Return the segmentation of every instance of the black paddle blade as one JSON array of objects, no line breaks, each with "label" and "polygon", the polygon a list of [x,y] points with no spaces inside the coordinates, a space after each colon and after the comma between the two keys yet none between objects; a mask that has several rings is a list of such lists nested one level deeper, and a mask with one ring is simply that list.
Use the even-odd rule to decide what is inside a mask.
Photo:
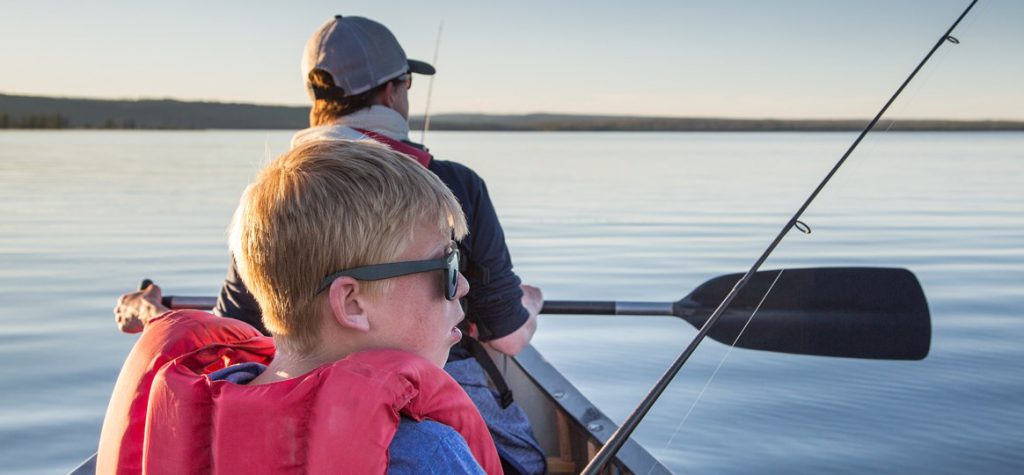
[{"label": "black paddle blade", "polygon": [[[813,268],[809,269],[785,269],[769,293],[769,289],[780,271],[776,270],[756,272],[707,334],[714,340],[731,345],[763,297],[763,304],[737,342],[737,347],[786,353],[873,359],[918,360],[925,358],[930,349],[931,330],[929,310],[922,288],[914,275],[906,269],[886,268]],[[709,280],[675,305],[675,314],[699,329],[744,274],[731,274]]]}]

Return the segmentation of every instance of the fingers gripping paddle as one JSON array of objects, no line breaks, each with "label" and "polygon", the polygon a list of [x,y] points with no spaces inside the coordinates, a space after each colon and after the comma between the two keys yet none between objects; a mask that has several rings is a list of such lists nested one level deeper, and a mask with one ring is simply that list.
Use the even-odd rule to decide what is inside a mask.
[{"label": "fingers gripping paddle", "polygon": [[[772,289],[768,291],[778,274],[777,270],[757,272],[708,334],[711,338],[728,345],[732,344],[763,296],[768,295],[736,345],[743,348],[785,353],[856,358],[918,360],[928,355],[931,335],[930,316],[924,294],[915,276],[909,270],[888,268],[808,268],[784,270]],[[743,274],[729,274],[710,279],[678,302],[553,301],[545,301],[542,314],[559,314],[676,316],[699,328]],[[165,296],[162,304],[173,309],[211,309],[217,299],[208,297]]]},{"label": "fingers gripping paddle", "polygon": [[[731,346],[763,297],[760,309],[735,345],[744,348],[798,354],[875,359],[920,360],[928,354],[931,336],[930,317],[926,300],[917,278],[907,269],[881,268],[809,268],[799,269],[774,270],[757,272],[711,330],[708,337]],[[678,302],[594,302],[546,301],[542,313],[620,315],[672,315],[683,319],[699,329],[743,274],[729,274],[710,279]]]}]

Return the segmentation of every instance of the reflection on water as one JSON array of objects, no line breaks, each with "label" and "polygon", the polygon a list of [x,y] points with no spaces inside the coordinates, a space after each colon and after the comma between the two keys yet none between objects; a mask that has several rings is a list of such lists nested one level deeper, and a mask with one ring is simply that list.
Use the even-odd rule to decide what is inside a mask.
[{"label": "reflection on water", "polygon": [[[1021,472],[1024,428],[1022,355],[1024,283],[1024,134],[890,133],[871,136],[804,216],[815,232],[788,236],[765,268],[852,265],[906,267],[918,274],[930,302],[934,329],[931,355],[922,362],[863,361],[775,354],[737,349],[730,354],[684,424],[679,423],[728,349],[715,341],[703,344],[635,435],[672,469],[693,473]],[[105,405],[118,370],[135,337],[116,334],[110,311],[115,297],[148,276],[178,294],[213,294],[226,266],[225,228],[240,192],[262,162],[287,147],[289,132],[0,132],[0,412],[0,462],[9,473],[50,473],[69,469],[94,449]],[[676,300],[710,277],[746,269],[853,138],[853,134],[431,133],[431,148],[442,158],[462,161],[487,179],[521,276],[556,299]],[[695,332],[685,323],[667,318],[544,316],[535,346],[614,419],[623,420]]]}]

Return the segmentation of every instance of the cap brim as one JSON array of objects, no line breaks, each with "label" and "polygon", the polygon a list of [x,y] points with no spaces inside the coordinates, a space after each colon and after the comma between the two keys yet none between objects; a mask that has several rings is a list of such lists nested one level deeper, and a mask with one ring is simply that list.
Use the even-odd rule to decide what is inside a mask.
[{"label": "cap brim", "polygon": [[431,65],[426,62],[410,59],[408,61],[409,71],[413,73],[425,75],[432,75],[436,73],[435,68]]}]

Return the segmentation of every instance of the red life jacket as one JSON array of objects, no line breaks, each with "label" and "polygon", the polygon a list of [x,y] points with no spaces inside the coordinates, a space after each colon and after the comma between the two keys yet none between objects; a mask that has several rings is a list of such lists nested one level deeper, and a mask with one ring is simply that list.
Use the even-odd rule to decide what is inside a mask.
[{"label": "red life jacket", "polygon": [[[474,456],[487,473],[502,473],[494,444],[483,421],[467,395],[442,369],[410,353],[394,350],[377,350],[360,352],[296,378],[268,384],[248,386],[209,379],[206,374],[229,365],[244,362],[270,363],[274,353],[272,338],[262,337],[246,323],[194,311],[172,312],[150,322],[125,365],[107,413],[97,461],[97,473],[384,473],[388,465],[388,449],[402,415],[416,420],[431,419],[456,429],[466,440]],[[162,349],[178,350],[190,345],[198,345],[168,363]],[[134,371],[143,366],[130,358],[149,356],[144,372]],[[118,398],[120,389],[128,389],[132,397]]]},{"label": "red life jacket", "polygon": [[364,129],[352,128],[377,142],[386,145],[393,150],[408,155],[413,158],[423,166],[428,167],[432,159],[432,155],[426,151],[413,146],[401,141],[373,131]]}]

